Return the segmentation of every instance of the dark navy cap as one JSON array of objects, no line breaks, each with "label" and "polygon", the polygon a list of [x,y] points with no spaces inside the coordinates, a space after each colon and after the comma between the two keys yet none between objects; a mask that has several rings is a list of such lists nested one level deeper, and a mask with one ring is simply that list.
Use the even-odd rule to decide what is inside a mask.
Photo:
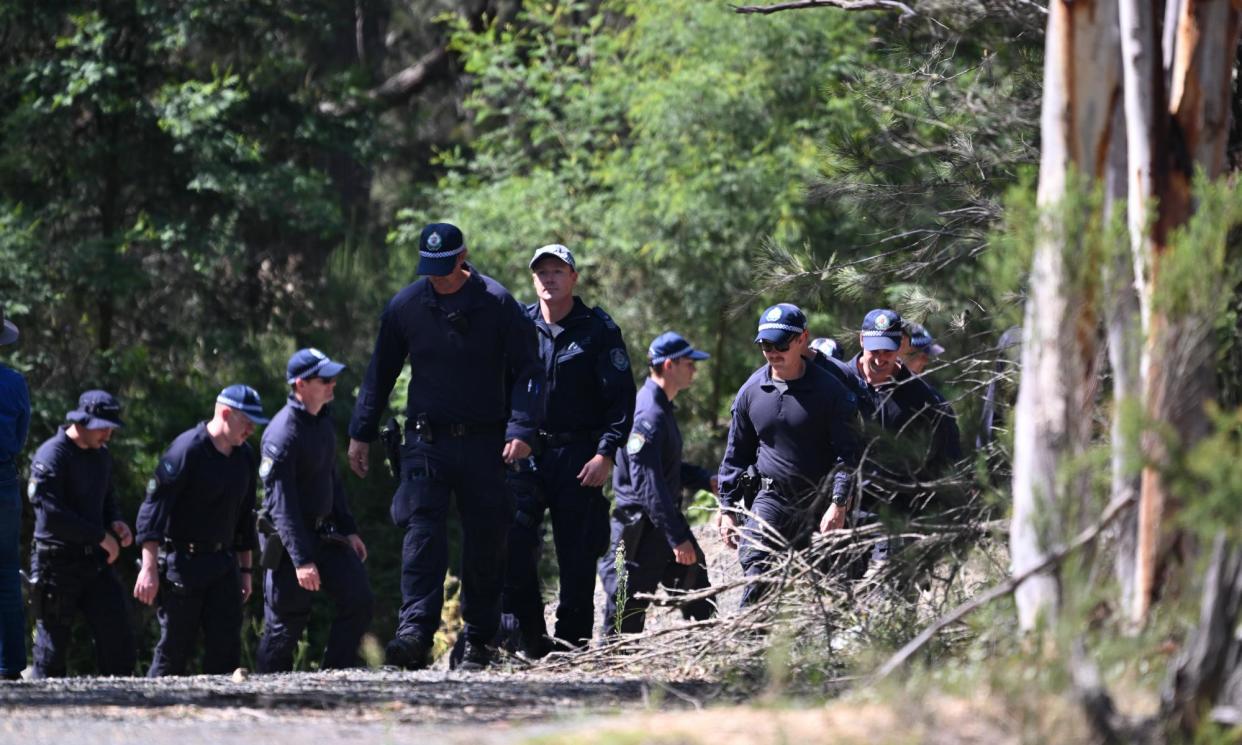
[{"label": "dark navy cap", "polygon": [[934,337],[920,324],[908,324],[907,331],[910,337],[910,345],[915,350],[933,356],[937,356],[943,353],[945,350],[942,346],[936,343]]},{"label": "dark navy cap", "polygon": [[840,360],[842,355],[840,347],[836,341],[830,338],[824,337],[818,337],[810,342],[810,348],[819,351],[832,358]]},{"label": "dark navy cap", "polygon": [[287,383],[292,384],[298,379],[307,379],[315,377],[328,378],[335,378],[347,366],[333,361],[316,348],[306,348],[295,352],[289,360],[287,367]]},{"label": "dark navy cap", "polygon": [[902,320],[898,313],[889,309],[874,309],[865,316],[861,329],[861,340],[863,349],[867,351],[874,351],[878,350],[895,351],[900,348],[902,339]]},{"label": "dark navy cap", "polygon": [[423,228],[419,243],[419,262],[416,270],[418,275],[443,276],[450,274],[458,263],[456,258],[465,248],[463,235],[456,226],[446,223],[433,223]]},{"label": "dark navy cap", "polygon": [[240,384],[233,384],[222,390],[216,399],[216,403],[224,405],[245,415],[255,424],[266,424],[271,420],[264,416],[260,396],[253,388]]},{"label": "dark navy cap", "polygon": [[544,256],[553,256],[568,265],[570,269],[576,271],[576,265],[572,252],[566,247],[559,244],[549,244],[537,249],[529,262],[528,267],[533,270],[536,263]]},{"label": "dark navy cap", "polygon": [[651,364],[658,364],[667,360],[688,357],[693,360],[705,360],[711,356],[707,353],[693,348],[691,344],[677,332],[667,331],[657,337],[651,344],[648,350],[648,358]]},{"label": "dark navy cap", "polygon": [[780,303],[768,308],[761,314],[758,325],[758,334],[754,340],[754,344],[764,341],[780,344],[789,340],[806,330],[807,326],[807,320],[805,315],[797,306],[787,303]]},{"label": "dark navy cap", "polygon": [[0,303],[0,345],[6,345],[11,344],[17,341],[19,337],[19,331],[16,325],[5,318],[3,305]]},{"label": "dark navy cap", "polygon": [[121,407],[118,400],[111,394],[102,390],[89,390],[80,395],[77,409],[71,411],[66,414],[67,421],[91,430],[119,428],[124,425],[120,417]]}]

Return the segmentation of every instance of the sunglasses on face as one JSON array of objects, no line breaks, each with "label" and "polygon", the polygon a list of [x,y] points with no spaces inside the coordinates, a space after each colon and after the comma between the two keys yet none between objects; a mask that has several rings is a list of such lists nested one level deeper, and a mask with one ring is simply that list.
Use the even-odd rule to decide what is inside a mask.
[{"label": "sunglasses on face", "polygon": [[778,344],[770,341],[760,341],[759,346],[763,352],[770,352],[774,351],[779,352],[787,352],[790,348],[790,341],[786,341]]}]

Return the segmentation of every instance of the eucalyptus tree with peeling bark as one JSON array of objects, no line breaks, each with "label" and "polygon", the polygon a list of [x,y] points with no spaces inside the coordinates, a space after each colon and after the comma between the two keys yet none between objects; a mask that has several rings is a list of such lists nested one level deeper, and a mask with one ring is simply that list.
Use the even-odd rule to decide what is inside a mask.
[{"label": "eucalyptus tree with peeling bark", "polygon": [[[1016,575],[1041,563],[1050,549],[1061,542],[1066,526],[1062,524],[1065,502],[1078,485],[1069,474],[1071,461],[1085,450],[1091,437],[1091,410],[1096,391],[1099,267],[1081,265],[1093,261],[1091,252],[1080,251],[1081,230],[1075,236],[1066,228],[1079,222],[1066,212],[1083,207],[1065,201],[1068,189],[1080,178],[1093,182],[1102,178],[1107,165],[1114,100],[1120,90],[1116,0],[1057,0],[1050,5],[1045,60],[1045,84],[1041,122],[1041,162],[1037,202],[1043,212],[1030,277],[1023,332],[1022,375],[1015,415],[1013,510],[1010,537],[1013,571]],[[1055,614],[1059,600],[1059,582],[1053,570],[1028,580],[1015,592],[1020,625],[1025,631],[1035,627],[1041,615]]]}]

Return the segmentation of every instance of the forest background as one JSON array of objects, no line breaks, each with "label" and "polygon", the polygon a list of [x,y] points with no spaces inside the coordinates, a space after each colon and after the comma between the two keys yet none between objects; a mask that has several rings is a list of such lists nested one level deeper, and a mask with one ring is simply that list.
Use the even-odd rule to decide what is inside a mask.
[{"label": "forest background", "polygon": [[[624,332],[637,376],[650,338],[672,327],[714,355],[679,405],[689,460],[714,467],[723,449],[732,394],[762,359],[751,343],[758,311],[774,301],[794,301],[809,311],[813,335],[833,336],[853,355],[858,324],[868,308],[887,306],[927,325],[948,351],[930,374],[957,410],[978,493],[1006,509],[1010,460],[1007,436],[978,450],[982,393],[994,383],[1003,408],[1016,390],[999,337],[1020,322],[1032,249],[1005,222],[1033,202],[1046,10],[1029,0],[943,0],[920,4],[920,15],[835,10],[741,16],[726,2],[632,0],[522,2],[502,0],[131,0],[104,3],[10,0],[0,5],[0,268],[0,299],[24,335],[3,360],[27,375],[36,409],[27,455],[57,427],[82,390],[101,386],[122,397],[127,425],[112,442],[124,512],[132,520],[158,456],[177,433],[208,417],[215,392],[233,381],[255,386],[273,413],[285,398],[284,364],[292,350],[312,345],[349,364],[334,410],[344,456],[345,427],[385,299],[414,278],[418,229],[431,220],[461,225],[475,265],[529,302],[528,257],[540,244],[562,242],[579,258],[582,297],[607,309]],[[400,533],[387,520],[392,481],[347,477],[346,486],[370,551],[377,637],[387,639],[395,621]],[[1218,401],[1228,410],[1238,405],[1235,289],[1217,344]],[[1232,171],[1239,149],[1232,133],[1227,157]]]}]

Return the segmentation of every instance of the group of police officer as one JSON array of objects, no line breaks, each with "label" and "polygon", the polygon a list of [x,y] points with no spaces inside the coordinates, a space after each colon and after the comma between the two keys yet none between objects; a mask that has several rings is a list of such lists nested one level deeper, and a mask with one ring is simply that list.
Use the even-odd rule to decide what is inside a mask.
[{"label": "group of police officer", "polygon": [[[719,491],[721,537],[736,548],[747,576],[762,574],[776,553],[805,545],[811,531],[841,528],[862,473],[862,440],[873,425],[893,433],[924,432],[928,448],[912,475],[921,477],[960,456],[953,410],[922,376],[919,362],[942,351],[921,327],[907,326],[893,310],[874,310],[862,321],[860,355],[843,362],[830,340],[810,340],[805,313],[783,303],[763,311],[755,340],[766,361],[738,391],[720,476],[684,463],[674,398],[693,383],[697,363],[710,357],[673,331],[662,334],[648,347],[648,377],[637,391],[622,333],[608,314],[576,297],[577,265],[569,248],[555,244],[539,248],[528,262],[538,302],[522,307],[502,285],[471,266],[462,232],[441,222],[421,231],[417,280],[392,297],[380,316],[378,335],[349,426],[348,463],[355,475],[365,479],[388,399],[406,361],[410,366],[404,437],[394,444],[398,482],[390,517],[404,532],[397,633],[385,648],[385,663],[409,670],[427,666],[441,615],[449,556],[448,511],[454,498],[461,522],[463,630],[453,664],[466,671],[487,667],[497,644],[510,644],[531,658],[591,641],[596,571],[606,588],[605,633],[641,631],[647,603],[638,596],[664,586],[687,591],[709,587],[706,561],[681,508],[683,487]],[[269,422],[254,388],[231,384],[216,396],[212,418],[177,436],[154,470],[133,533],[118,510],[107,441],[122,424],[119,402],[105,391],[88,391],[32,460],[27,494],[36,514],[32,597],[37,621],[33,676],[63,676],[71,625],[80,612],[93,634],[100,674],[132,674],[137,654],[123,590],[112,567],[124,546],[139,543],[143,561],[132,596],[157,608],[161,632],[149,675],[185,674],[199,630],[204,635],[203,672],[224,673],[239,665],[242,612],[256,570],[263,572],[265,625],[256,658],[260,672],[288,671],[317,593],[330,597],[335,609],[321,668],[355,667],[374,604],[364,564],[367,557],[336,464],[336,438],[328,411],[343,365],[315,349],[302,349],[287,364],[288,401]],[[29,423],[29,396],[19,374],[0,368],[0,675],[14,679],[24,666],[23,618],[16,572],[16,465]],[[555,630],[547,634],[538,571],[547,516],[561,576]],[[689,619],[715,614],[713,601],[698,600],[681,608]],[[257,455],[246,440],[260,424],[267,424]],[[742,604],[755,603],[766,585],[748,585]],[[611,473],[616,500],[612,514],[602,488]],[[17,340],[17,329],[5,320],[0,345]],[[254,497],[260,481],[265,497],[256,517]]]}]

